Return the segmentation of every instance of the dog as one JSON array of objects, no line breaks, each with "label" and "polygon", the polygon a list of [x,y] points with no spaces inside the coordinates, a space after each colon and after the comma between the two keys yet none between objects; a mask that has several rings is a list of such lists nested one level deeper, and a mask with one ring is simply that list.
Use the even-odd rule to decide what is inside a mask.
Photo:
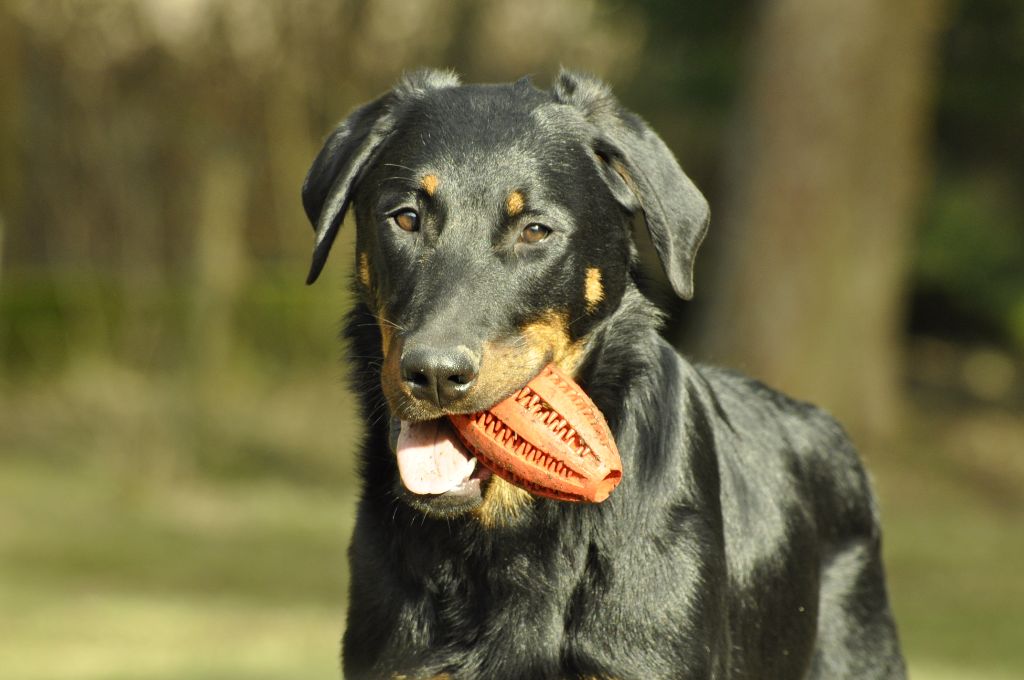
[{"label": "dog", "polygon": [[[347,679],[848,679],[903,678],[906,674],[886,593],[875,500],[857,454],[841,428],[828,414],[726,370],[689,363],[658,335],[662,316],[641,292],[632,224],[642,219],[671,287],[682,299],[692,297],[694,260],[710,221],[708,203],[659,137],[595,78],[563,70],[547,92],[525,79],[510,84],[463,85],[452,72],[429,70],[406,75],[391,91],[351,113],[330,135],[306,176],[301,200],[317,235],[307,284],[317,278],[349,206],[354,206],[357,233],[353,286],[357,301],[346,322],[354,383],[367,427],[359,458],[362,490],[349,552],[351,575],[347,624],[342,645],[343,671]],[[606,418],[621,454],[624,479],[603,504],[570,503],[533,496],[484,469],[458,442],[445,416],[482,411],[511,395],[552,361],[579,383]]]}]

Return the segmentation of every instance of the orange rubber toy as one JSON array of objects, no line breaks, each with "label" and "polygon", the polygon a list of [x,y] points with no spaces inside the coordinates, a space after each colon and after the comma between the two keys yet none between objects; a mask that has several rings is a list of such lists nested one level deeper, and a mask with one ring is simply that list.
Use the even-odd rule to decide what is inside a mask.
[{"label": "orange rubber toy", "polygon": [[559,500],[581,502],[600,502],[606,499],[622,478],[621,460],[613,437],[603,416],[583,390],[554,364],[550,364],[525,386],[510,397],[486,411],[470,414],[449,416],[460,439],[487,468],[507,481],[534,494]]}]

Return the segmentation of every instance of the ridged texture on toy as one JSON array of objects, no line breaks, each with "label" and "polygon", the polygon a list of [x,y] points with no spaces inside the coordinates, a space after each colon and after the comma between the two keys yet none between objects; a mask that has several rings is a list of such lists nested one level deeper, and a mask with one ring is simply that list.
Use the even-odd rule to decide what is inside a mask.
[{"label": "ridged texture on toy", "polygon": [[482,463],[496,475],[534,494],[559,500],[581,502],[600,502],[605,500],[622,478],[621,462],[614,439],[602,414],[577,384],[552,363],[524,387],[489,410],[473,414],[449,416],[459,437]]}]

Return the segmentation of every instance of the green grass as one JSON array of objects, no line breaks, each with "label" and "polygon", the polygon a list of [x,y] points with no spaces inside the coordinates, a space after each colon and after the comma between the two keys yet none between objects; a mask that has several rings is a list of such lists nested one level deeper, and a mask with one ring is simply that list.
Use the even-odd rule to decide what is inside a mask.
[{"label": "green grass", "polygon": [[0,677],[13,680],[337,678],[347,576],[345,551],[351,527],[353,494],[350,456],[358,435],[350,397],[340,386],[341,367],[272,380],[236,364],[202,380],[173,373],[143,372],[96,356],[78,358],[69,369],[48,380],[0,381]]},{"label": "green grass", "polygon": [[[217,376],[217,407],[202,416],[192,405],[195,387],[177,377],[144,374],[98,360],[79,362],[55,380],[4,384],[0,404],[0,677],[18,680],[337,678],[347,579],[345,555],[355,499],[350,457],[359,433],[351,417],[351,399],[331,376],[308,371],[277,382],[244,370]],[[890,589],[907,656],[916,680],[1005,680],[1024,676],[1024,496],[1024,459],[1014,442],[1024,441],[1020,414],[928,407],[900,446],[867,455],[882,500]]]},{"label": "green grass", "polygon": [[868,459],[882,500],[886,558],[892,598],[906,653],[914,667],[931,670],[933,677],[980,678],[1024,678],[1024,492],[1024,448],[1024,422],[1019,413],[941,408],[922,415],[916,432],[909,436],[905,448]]},{"label": "green grass", "polygon": [[4,677],[55,680],[75,678],[337,678],[338,643],[343,625],[345,570],[344,550],[351,523],[350,494],[264,481],[239,484],[181,479],[142,491],[126,488],[121,479],[84,466],[18,461],[0,467],[0,607],[0,664]]}]

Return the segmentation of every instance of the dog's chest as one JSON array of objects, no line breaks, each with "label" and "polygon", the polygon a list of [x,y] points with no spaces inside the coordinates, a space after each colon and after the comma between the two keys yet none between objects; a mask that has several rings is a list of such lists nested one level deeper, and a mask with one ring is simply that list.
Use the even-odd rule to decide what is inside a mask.
[{"label": "dog's chest", "polygon": [[580,606],[579,582],[584,568],[566,555],[542,555],[528,548],[519,553],[491,555],[487,564],[475,564],[473,560],[439,565],[425,581],[417,603],[410,602],[410,616],[399,618],[421,626],[429,620],[429,629],[417,637],[425,643],[418,655],[426,667],[452,670],[456,678],[578,678],[571,659],[589,656],[578,630],[592,627],[594,613]]}]

